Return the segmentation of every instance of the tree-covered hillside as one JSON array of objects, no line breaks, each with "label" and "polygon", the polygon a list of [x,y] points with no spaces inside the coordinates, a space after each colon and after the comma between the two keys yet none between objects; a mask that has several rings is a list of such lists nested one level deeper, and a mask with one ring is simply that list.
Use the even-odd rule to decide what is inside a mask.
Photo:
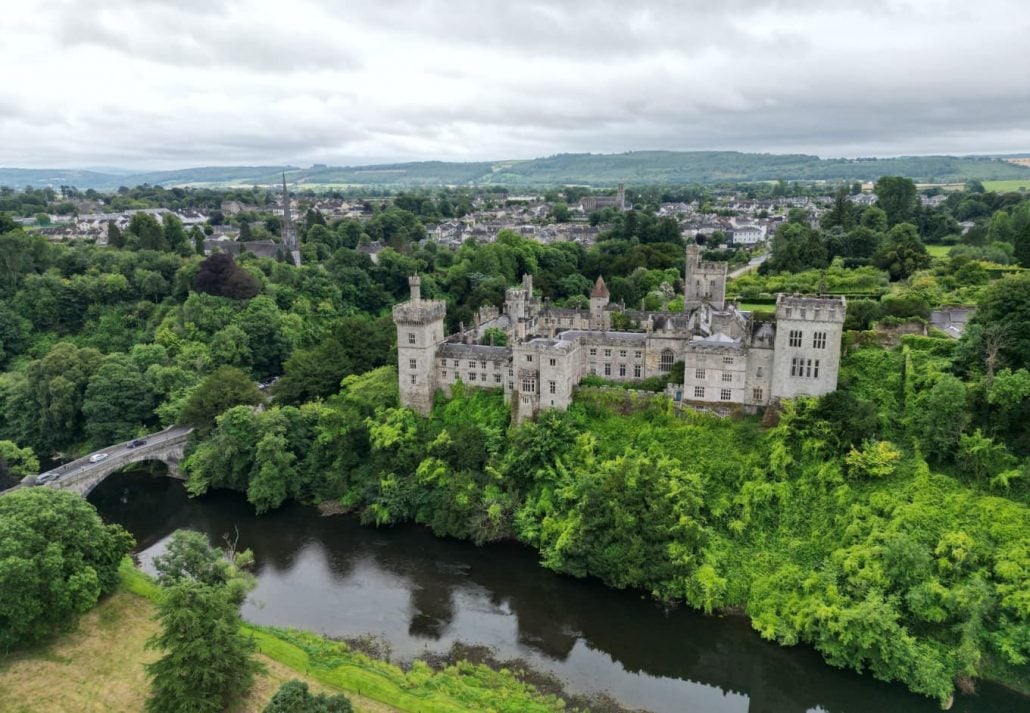
[{"label": "tree-covered hillside", "polygon": [[726,151],[638,151],[619,154],[564,154],[528,160],[502,160],[487,162],[456,162],[434,161],[338,167],[318,166],[307,168],[263,166],[253,167],[210,167],[138,173],[106,174],[100,172],[5,168],[0,169],[0,185],[37,187],[71,185],[81,188],[108,189],[145,184],[169,186],[198,185],[275,185],[284,170],[290,183],[300,186],[483,186],[542,187],[566,185],[612,186],[619,183],[656,185],[709,184],[775,180],[802,181],[871,181],[883,175],[903,176],[923,182],[963,182],[973,180],[1024,179],[1030,177],[1030,169],[991,157],[918,156],[889,158],[827,159],[801,154],[761,154]]}]

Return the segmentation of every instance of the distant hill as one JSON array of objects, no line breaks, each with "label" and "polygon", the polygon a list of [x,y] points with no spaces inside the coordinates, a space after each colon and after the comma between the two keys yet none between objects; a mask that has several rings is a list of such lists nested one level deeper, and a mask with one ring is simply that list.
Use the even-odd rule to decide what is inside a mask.
[{"label": "distant hill", "polygon": [[342,167],[319,166],[301,169],[287,166],[209,167],[127,174],[64,170],[0,168],[0,185],[33,187],[73,185],[81,189],[113,190],[120,186],[140,185],[187,186],[271,185],[277,183],[285,170],[290,184],[310,187],[341,186],[426,187],[443,185],[534,187],[574,184],[604,187],[619,183],[663,185],[757,181],[874,180],[883,175],[903,175],[921,182],[942,183],[981,180],[1027,179],[1030,175],[1030,168],[993,157],[922,156],[886,158],[826,159],[804,154],[760,154],[723,151],[701,152],[639,151],[620,154],[561,154],[539,159],[489,162],[448,162],[434,161]]}]

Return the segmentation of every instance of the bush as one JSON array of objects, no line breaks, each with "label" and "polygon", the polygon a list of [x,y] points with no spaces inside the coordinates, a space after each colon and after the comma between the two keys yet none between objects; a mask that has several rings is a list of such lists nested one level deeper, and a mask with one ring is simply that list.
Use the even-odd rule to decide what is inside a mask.
[{"label": "bush", "polygon": [[292,680],[283,684],[264,710],[264,713],[350,713],[353,709],[349,699],[341,694],[329,696],[322,694],[313,694],[309,691],[307,683],[297,680]]}]

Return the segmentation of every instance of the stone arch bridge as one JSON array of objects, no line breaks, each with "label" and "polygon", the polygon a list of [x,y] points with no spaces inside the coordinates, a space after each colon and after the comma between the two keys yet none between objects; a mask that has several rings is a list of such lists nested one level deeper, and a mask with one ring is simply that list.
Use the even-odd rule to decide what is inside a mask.
[{"label": "stone arch bridge", "polygon": [[[161,461],[166,463],[169,477],[183,479],[179,469],[191,427],[175,426],[136,440],[146,440],[145,444],[129,448],[131,441],[108,446],[82,458],[36,476],[47,487],[73,491],[85,497],[109,475],[131,464],[146,461]],[[108,453],[107,457],[97,462],[91,462],[90,458],[97,453]]]}]

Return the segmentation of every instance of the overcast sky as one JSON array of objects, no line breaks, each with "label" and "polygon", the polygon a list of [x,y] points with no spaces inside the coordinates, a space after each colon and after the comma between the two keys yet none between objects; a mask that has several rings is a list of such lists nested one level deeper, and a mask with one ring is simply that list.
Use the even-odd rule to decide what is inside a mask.
[{"label": "overcast sky", "polygon": [[352,164],[388,160],[528,158],[562,152],[618,152],[637,149],[730,149],[843,156],[1030,151],[1030,0],[793,1],[727,0],[618,1],[364,0],[25,0],[4,3],[0,23],[0,165],[34,167],[118,166],[131,168],[237,164]]}]

